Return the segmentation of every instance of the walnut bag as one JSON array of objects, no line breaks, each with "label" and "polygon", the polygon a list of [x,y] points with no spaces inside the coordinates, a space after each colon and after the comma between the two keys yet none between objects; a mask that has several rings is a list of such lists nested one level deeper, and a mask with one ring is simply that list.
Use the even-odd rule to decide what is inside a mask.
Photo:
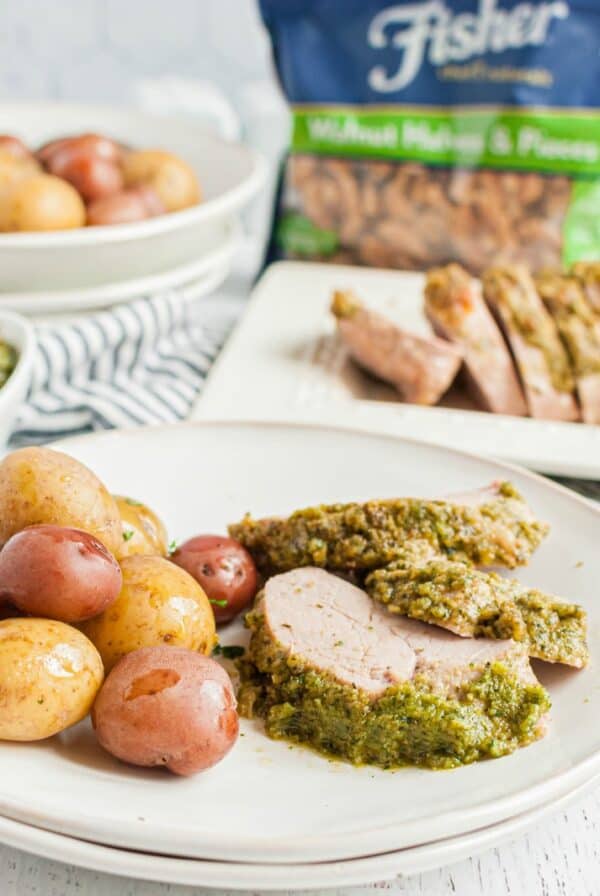
[{"label": "walnut bag", "polygon": [[588,258],[600,258],[600,0],[399,0],[259,0],[262,15],[271,37],[276,68],[293,116],[291,147],[283,172],[272,244],[276,256],[388,267],[422,269],[456,260],[476,274],[491,264],[523,262],[535,270]]}]

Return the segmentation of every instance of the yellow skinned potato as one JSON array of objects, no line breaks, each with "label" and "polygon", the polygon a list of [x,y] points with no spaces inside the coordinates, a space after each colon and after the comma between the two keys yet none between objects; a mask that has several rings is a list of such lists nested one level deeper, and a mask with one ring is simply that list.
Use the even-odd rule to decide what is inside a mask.
[{"label": "yellow skinned potato", "polygon": [[10,153],[5,149],[0,148],[0,192],[18,180],[36,173],[40,171],[39,166],[33,158],[19,158]]},{"label": "yellow skinned potato", "polygon": [[13,535],[28,526],[38,524],[51,524],[76,528],[91,534],[115,555],[123,542],[120,516],[115,500],[96,476],[86,467],[66,454],[43,447],[29,447],[12,452],[0,464],[0,547]]},{"label": "yellow skinned potato", "polygon": [[119,560],[135,555],[147,555],[168,556],[168,538],[166,528],[158,516],[147,505],[125,496],[114,495],[115,499],[122,521],[122,543],[116,555]]},{"label": "yellow skinned potato", "polygon": [[173,212],[197,204],[202,197],[196,174],[190,166],[176,155],[162,150],[141,150],[129,152],[125,157],[123,163],[123,175],[126,186],[144,184],[153,187],[167,210]]},{"label": "yellow skinned potato", "polygon": [[17,179],[0,194],[0,230],[5,232],[26,231],[49,231],[69,229],[81,227],[85,224],[85,207],[79,193],[68,183],[60,178],[44,173],[40,173]]},{"label": "yellow skinned potato", "polygon": [[103,680],[103,666],[98,652],[87,638],[78,630],[61,622],[35,618],[13,618],[0,622],[0,680],[2,684],[2,710],[0,714],[0,740],[33,741],[49,737],[78,722],[87,715]]},{"label": "yellow skinned potato", "polygon": [[117,600],[102,614],[81,624],[80,628],[98,649],[108,673],[121,657],[139,648],[161,645],[183,647],[209,656],[216,642],[215,620],[211,605],[203,589],[189,574],[162,557],[135,555],[122,560],[123,587]]}]

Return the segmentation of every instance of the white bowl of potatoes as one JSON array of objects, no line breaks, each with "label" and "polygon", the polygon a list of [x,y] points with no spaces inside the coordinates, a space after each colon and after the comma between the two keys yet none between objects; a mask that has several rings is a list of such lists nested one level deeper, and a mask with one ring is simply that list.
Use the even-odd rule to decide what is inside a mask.
[{"label": "white bowl of potatoes", "polygon": [[0,293],[87,288],[146,277],[189,264],[216,250],[227,240],[232,221],[263,184],[265,163],[246,146],[222,140],[196,121],[156,117],[123,107],[25,103],[0,105]]}]

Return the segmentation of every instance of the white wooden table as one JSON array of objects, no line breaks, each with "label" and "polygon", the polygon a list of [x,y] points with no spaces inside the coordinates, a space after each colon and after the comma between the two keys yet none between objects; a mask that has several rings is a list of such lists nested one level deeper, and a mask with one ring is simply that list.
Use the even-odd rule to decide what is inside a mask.
[{"label": "white wooden table", "polygon": [[[525,836],[468,860],[428,873],[383,884],[327,892],[347,896],[373,896],[377,892],[410,896],[598,896],[600,892],[600,790],[596,790],[566,812],[542,823]],[[186,896],[219,892],[194,888],[139,882],[83,870],[38,858],[9,848],[0,847],[0,896]]]}]

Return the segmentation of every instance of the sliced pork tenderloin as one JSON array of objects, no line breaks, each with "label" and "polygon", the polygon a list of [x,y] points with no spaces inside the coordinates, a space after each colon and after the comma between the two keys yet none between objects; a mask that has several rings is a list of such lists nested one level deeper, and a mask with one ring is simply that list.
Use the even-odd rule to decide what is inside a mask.
[{"label": "sliced pork tenderloin", "polygon": [[501,327],[509,344],[517,365],[531,416],[535,418],[568,421],[579,420],[579,410],[574,395],[575,384],[568,357],[559,335],[556,325],[540,298],[531,275],[526,268],[516,265],[490,268],[484,273],[483,280],[484,296]]},{"label": "sliced pork tenderloin", "polygon": [[469,391],[479,406],[491,412],[519,416],[527,415],[527,408],[512,358],[499,329],[483,298],[480,283],[457,263],[428,271],[425,289],[425,312],[435,332],[459,347],[464,352],[464,371]]},{"label": "sliced pork tenderloin", "polygon": [[365,308],[352,292],[348,290],[334,292],[331,309],[337,321],[338,331],[352,358],[365,369],[395,387],[405,401],[418,404],[431,405],[438,401],[454,381],[462,362],[462,351],[449,343],[434,336],[427,337],[403,329],[380,313]]},{"label": "sliced pork tenderloin", "polygon": [[587,423],[600,424],[600,316],[595,312],[587,299],[581,282],[577,277],[553,271],[546,271],[539,274],[535,279],[536,286],[543,301],[554,320],[568,352],[576,380],[577,391],[581,407],[583,421]]},{"label": "sliced pork tenderloin", "polygon": [[463,639],[441,629],[391,614],[371,600],[363,590],[321,569],[306,567],[270,579],[249,619],[252,635],[247,657],[241,665],[242,685],[238,699],[242,714],[263,717],[268,735],[304,743],[356,763],[372,763],[391,768],[408,762],[429,767],[451,767],[479,759],[503,755],[544,735],[544,718],[549,706],[547,695],[532,673],[525,646],[512,641]]},{"label": "sliced pork tenderloin", "polygon": [[600,261],[579,261],[574,264],[571,269],[571,273],[580,283],[583,289],[585,295],[592,309],[598,314],[600,314]]}]

